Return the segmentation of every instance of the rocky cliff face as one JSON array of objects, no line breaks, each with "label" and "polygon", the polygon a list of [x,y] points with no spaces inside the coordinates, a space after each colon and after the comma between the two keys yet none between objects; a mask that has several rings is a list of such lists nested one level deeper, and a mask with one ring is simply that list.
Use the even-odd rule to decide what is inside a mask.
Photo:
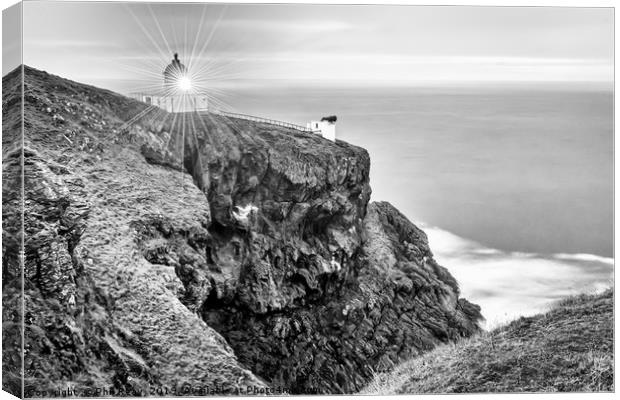
[{"label": "rocky cliff face", "polygon": [[[359,390],[378,370],[389,369],[394,363],[478,330],[479,308],[459,298],[458,286],[448,272],[433,260],[425,235],[388,203],[368,204],[370,159],[364,149],[293,130],[211,114],[170,115],[121,96],[25,68],[25,249],[26,369],[33,372],[26,384],[53,387],[65,384],[110,386],[128,391],[175,385],[209,386],[228,391],[255,386],[283,386],[292,392],[347,393]],[[19,241],[10,223],[3,223],[4,264],[3,285],[19,281]],[[3,172],[19,168],[18,134],[5,134],[14,151],[3,156]],[[11,85],[18,77],[14,74],[5,77],[5,100],[17,89]],[[17,187],[4,185],[4,199],[18,198]],[[18,103],[3,108],[3,122],[19,109]],[[9,293],[3,302],[15,301],[15,291]],[[143,112],[142,118],[126,123]]]}]

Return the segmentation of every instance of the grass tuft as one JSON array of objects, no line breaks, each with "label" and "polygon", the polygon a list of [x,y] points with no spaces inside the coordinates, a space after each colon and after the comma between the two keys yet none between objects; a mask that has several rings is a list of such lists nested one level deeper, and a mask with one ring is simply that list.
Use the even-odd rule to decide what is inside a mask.
[{"label": "grass tuft", "polygon": [[531,317],[522,317],[508,324],[453,344],[442,346],[422,356],[399,365],[393,371],[377,375],[360,394],[464,393],[481,392],[590,392],[613,391],[613,290],[609,289],[601,294],[583,294],[561,300],[548,312]]}]

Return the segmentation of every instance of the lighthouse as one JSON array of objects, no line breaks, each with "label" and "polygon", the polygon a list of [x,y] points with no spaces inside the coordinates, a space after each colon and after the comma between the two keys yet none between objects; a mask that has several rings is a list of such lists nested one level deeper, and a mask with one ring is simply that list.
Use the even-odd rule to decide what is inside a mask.
[{"label": "lighthouse", "polygon": [[175,53],[171,62],[167,65],[163,71],[163,80],[161,90],[150,92],[131,93],[130,96],[147,104],[158,107],[168,112],[172,113],[202,111],[208,110],[208,96],[196,88],[191,73],[179,58],[178,53]]},{"label": "lighthouse", "polygon": [[334,114],[333,116],[324,117],[319,121],[312,121],[307,124],[307,129],[314,133],[319,134],[324,138],[333,142],[335,142],[336,138],[336,124],[337,118]]},{"label": "lighthouse", "polygon": [[181,91],[189,91],[192,87],[191,80],[187,72],[187,68],[181,62],[178,57],[178,53],[175,53],[172,61],[165,69],[163,73],[164,83],[165,89],[172,92]]}]

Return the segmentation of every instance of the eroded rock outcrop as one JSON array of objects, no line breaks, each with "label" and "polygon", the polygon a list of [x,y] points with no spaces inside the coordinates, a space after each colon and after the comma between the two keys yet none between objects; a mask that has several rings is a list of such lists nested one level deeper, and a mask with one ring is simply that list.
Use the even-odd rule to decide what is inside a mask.
[{"label": "eroded rock outcrop", "polygon": [[209,302],[202,311],[207,323],[220,331],[229,340],[241,362],[252,367],[253,371],[275,383],[292,387],[294,392],[348,393],[356,391],[378,371],[388,370],[399,361],[425,352],[440,343],[466,336],[477,330],[476,321],[480,317],[479,308],[458,297],[458,286],[448,272],[434,261],[424,234],[387,203],[372,203],[362,226],[367,236],[362,246],[349,263],[351,269],[342,275],[336,274],[321,282],[325,288],[318,297],[307,297],[306,303],[291,306],[277,312],[257,313],[230,302]]},{"label": "eroded rock outcrop", "polygon": [[181,147],[178,135],[171,139],[169,132],[179,131],[179,126],[164,124],[155,129],[155,139],[137,130],[133,133],[143,142],[141,150],[150,163],[177,167],[182,164],[192,176],[197,186],[204,191],[212,219],[203,254],[194,263],[197,273],[207,265],[212,287],[212,300],[227,303],[233,302],[258,314],[276,312],[326,294],[322,282],[346,275],[350,270],[349,262],[362,243],[362,222],[370,194],[368,179],[370,161],[366,150],[341,142],[334,144],[314,135],[210,114],[186,116],[185,126],[196,128],[186,131],[183,165],[174,149]]},{"label": "eroded rock outcrop", "polygon": [[[351,393],[361,388],[377,370],[388,369],[397,362],[478,330],[479,308],[459,298],[458,286],[450,274],[433,260],[425,235],[388,203],[369,203],[369,154],[359,147],[280,127],[208,114],[184,114],[176,119],[160,110],[151,115],[144,105],[121,96],[26,68],[26,96],[27,192],[28,235],[32,236],[26,262],[32,318],[26,340],[40,343],[26,352],[33,359],[46,352],[53,355],[35,369],[51,375],[37,378],[52,387],[68,381],[144,390],[155,385],[211,385],[230,391],[250,385],[282,386],[295,393]],[[67,343],[51,340],[60,333],[41,320],[55,314],[62,315]],[[146,109],[143,118],[130,125],[125,122]],[[53,370],[60,361],[68,367]],[[71,363],[59,354],[72,355]]]}]

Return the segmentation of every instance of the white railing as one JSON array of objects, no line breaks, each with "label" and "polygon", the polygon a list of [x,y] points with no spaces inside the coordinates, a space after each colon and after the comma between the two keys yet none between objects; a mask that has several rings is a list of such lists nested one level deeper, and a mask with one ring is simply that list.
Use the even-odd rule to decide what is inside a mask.
[{"label": "white railing", "polygon": [[198,113],[204,112],[208,112],[219,115],[227,117],[240,119],[250,121],[269,124],[297,130],[304,132],[314,132],[312,129],[299,125],[281,121],[249,115],[218,110],[208,109],[210,110],[197,110]]},{"label": "white railing", "polygon": [[[320,133],[320,130],[314,130],[310,128],[287,122],[266,118],[249,115],[245,114],[229,112],[216,109],[195,109],[195,112],[200,113],[210,113],[226,117],[239,119],[273,125],[287,128],[309,133]],[[122,131],[129,127],[132,124],[136,122],[158,106],[151,104],[151,105],[122,125],[119,129]]]}]

